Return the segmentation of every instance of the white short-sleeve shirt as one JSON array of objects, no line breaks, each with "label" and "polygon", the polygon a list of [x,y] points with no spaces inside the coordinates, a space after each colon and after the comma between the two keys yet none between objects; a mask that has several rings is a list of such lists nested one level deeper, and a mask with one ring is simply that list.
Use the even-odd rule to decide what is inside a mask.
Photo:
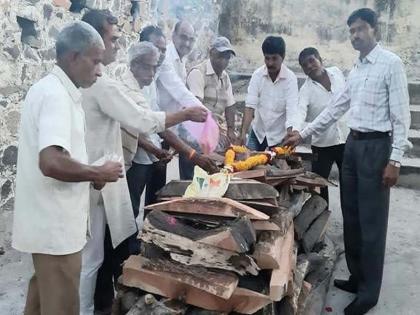
[{"label": "white short-sleeve shirt", "polygon": [[43,175],[39,167],[39,153],[44,149],[50,146],[60,146],[69,153],[71,157],[81,163],[87,164],[88,160],[85,142],[85,119],[84,112],[81,106],[81,93],[63,71],[56,65],[52,72],[31,87],[25,99],[22,111],[19,139],[17,169],[16,190],[12,244],[14,248],[25,252],[58,255],[72,254],[79,251],[85,246],[87,233],[89,200],[89,182],[63,182]]}]

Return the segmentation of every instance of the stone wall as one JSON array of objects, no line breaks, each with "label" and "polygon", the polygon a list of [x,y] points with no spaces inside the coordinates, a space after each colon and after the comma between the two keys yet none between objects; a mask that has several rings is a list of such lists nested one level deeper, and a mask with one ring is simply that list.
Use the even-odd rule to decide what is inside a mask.
[{"label": "stone wall", "polygon": [[382,45],[397,53],[404,61],[408,76],[411,81],[420,80],[420,50],[418,45],[420,36],[420,6],[418,0],[311,0],[250,0],[246,1],[236,0],[223,0],[219,26],[219,32],[230,38],[240,53],[232,65],[232,69],[248,72],[253,70],[263,63],[261,44],[267,34],[281,34],[286,42],[286,62],[293,70],[301,72],[297,59],[299,52],[307,46],[317,47],[324,58],[326,64],[338,66],[346,71],[350,69],[357,55],[350,44],[346,21],[350,13],[357,8],[368,7],[375,9],[380,14],[380,29]]},{"label": "stone wall", "polygon": [[169,0],[139,0],[140,13],[139,17],[133,25],[130,13],[131,4],[129,0],[27,0],[0,0],[0,198],[0,253],[10,247],[10,239],[14,197],[14,181],[16,170],[18,131],[22,101],[29,87],[48,72],[54,64],[55,52],[55,38],[64,24],[80,19],[85,9],[80,12],[70,12],[70,6],[82,3],[91,8],[110,9],[118,17],[122,35],[120,40],[121,48],[117,63],[107,70],[111,76],[115,75],[125,67],[125,52],[131,43],[138,40],[138,31],[141,27],[152,23],[161,25],[169,37],[172,27],[177,20],[183,18],[190,20],[194,25],[198,33],[196,47],[190,57],[192,63],[206,56],[208,43],[213,38],[218,25],[219,6],[216,1],[210,0],[173,1]]}]

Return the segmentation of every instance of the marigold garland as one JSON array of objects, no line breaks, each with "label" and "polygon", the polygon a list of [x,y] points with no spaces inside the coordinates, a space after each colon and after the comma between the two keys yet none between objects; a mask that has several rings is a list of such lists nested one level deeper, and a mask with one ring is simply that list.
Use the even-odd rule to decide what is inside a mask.
[{"label": "marigold garland", "polygon": [[269,156],[266,154],[259,154],[250,157],[243,161],[238,161],[231,164],[232,167],[234,171],[238,172],[239,171],[243,171],[248,170],[258,165],[262,165],[266,164],[269,160]]},{"label": "marigold garland", "polygon": [[230,164],[234,163],[235,157],[235,151],[231,148],[230,148],[226,151],[225,155],[224,164],[226,166],[232,165]]}]

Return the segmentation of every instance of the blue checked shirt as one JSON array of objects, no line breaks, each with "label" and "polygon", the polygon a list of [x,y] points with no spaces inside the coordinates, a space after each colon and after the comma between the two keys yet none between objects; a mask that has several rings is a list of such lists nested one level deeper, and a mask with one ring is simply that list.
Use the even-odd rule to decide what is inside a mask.
[{"label": "blue checked shirt", "polygon": [[349,128],[362,132],[392,132],[392,149],[390,160],[401,162],[403,155],[412,145],[408,140],[408,133],[411,119],[410,114],[408,89],[406,76],[402,61],[398,56],[384,49],[379,44],[364,58],[356,62],[348,77],[345,89],[335,97],[331,104],[311,123],[300,133],[303,138],[313,134],[320,134],[341,117],[345,112],[349,111],[347,120]]}]

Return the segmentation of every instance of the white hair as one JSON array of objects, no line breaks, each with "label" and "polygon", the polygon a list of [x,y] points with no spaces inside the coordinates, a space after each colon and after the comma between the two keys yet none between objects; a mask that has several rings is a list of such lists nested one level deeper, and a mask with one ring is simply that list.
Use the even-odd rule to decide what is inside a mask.
[{"label": "white hair", "polygon": [[143,42],[136,43],[132,44],[128,50],[128,60],[130,65],[133,60],[140,58],[146,55],[150,55],[151,54],[157,56],[158,59],[160,55],[160,54],[159,50],[150,42],[143,41]]},{"label": "white hair", "polygon": [[104,43],[100,35],[92,26],[85,22],[81,21],[76,21],[64,27],[59,34],[56,43],[56,52],[57,58],[69,52],[75,52],[82,53],[86,50],[92,47],[98,47],[103,49],[105,48]]}]

